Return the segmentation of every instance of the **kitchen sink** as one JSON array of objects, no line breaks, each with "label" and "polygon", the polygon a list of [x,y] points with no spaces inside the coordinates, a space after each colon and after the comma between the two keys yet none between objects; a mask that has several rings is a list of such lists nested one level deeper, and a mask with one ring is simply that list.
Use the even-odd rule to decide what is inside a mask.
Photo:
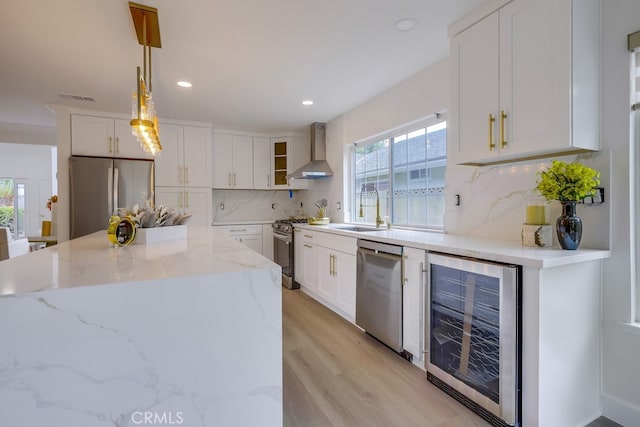
[{"label": "kitchen sink", "polygon": [[363,226],[351,226],[348,225],[344,226],[338,226],[334,227],[335,229],[340,230],[358,232],[372,232],[381,230],[382,229],[378,228]]}]

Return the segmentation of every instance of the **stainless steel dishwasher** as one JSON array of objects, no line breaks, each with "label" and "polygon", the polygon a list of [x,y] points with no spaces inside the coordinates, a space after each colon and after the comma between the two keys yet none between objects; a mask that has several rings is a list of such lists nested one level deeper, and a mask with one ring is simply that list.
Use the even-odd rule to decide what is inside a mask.
[{"label": "stainless steel dishwasher", "polygon": [[402,327],[402,247],[388,244],[358,239],[357,262],[356,315],[356,324],[398,353],[403,353]]}]

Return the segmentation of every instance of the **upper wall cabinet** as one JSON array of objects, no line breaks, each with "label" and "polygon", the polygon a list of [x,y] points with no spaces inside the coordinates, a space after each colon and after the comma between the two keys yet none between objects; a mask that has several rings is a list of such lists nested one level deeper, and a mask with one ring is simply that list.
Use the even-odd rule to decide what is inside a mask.
[{"label": "upper wall cabinet", "polygon": [[308,142],[296,144],[293,143],[291,137],[284,137],[280,138],[271,138],[271,170],[272,174],[271,189],[309,189],[309,180],[305,179],[300,179],[292,180],[287,178],[287,176],[310,160],[308,146]]},{"label": "upper wall cabinet", "polygon": [[213,188],[224,189],[247,189],[270,190],[308,189],[308,180],[288,180],[287,175],[309,160],[309,154],[303,144],[293,145],[291,137],[273,138],[213,133],[212,165]]},{"label": "upper wall cabinet", "polygon": [[210,161],[211,155],[211,128],[201,127],[160,124],[160,137],[163,148],[160,155],[155,158],[156,176],[156,186],[211,187]]},{"label": "upper wall cabinet", "polygon": [[273,173],[270,166],[271,162],[271,142],[269,138],[263,137],[253,137],[253,164],[254,168],[253,173],[253,188],[256,189],[267,190],[272,188],[272,179]]},{"label": "upper wall cabinet", "polygon": [[253,143],[251,137],[246,136],[219,134],[214,134],[212,151],[213,157],[212,165],[213,188],[232,189],[252,189],[254,185],[253,170]]},{"label": "upper wall cabinet", "polygon": [[131,128],[128,120],[75,114],[71,116],[71,151],[73,155],[79,155],[144,159],[154,158],[143,151],[136,137],[132,135]]},{"label": "upper wall cabinet", "polygon": [[514,0],[488,15],[479,11],[450,27],[451,94],[448,129],[448,159],[453,164],[482,165],[599,149],[599,103],[600,33],[599,0]]}]

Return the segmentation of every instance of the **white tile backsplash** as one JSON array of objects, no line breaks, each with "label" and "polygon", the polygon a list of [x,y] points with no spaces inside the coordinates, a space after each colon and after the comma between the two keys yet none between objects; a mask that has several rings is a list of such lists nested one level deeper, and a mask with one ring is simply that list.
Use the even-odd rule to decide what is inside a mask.
[{"label": "white tile backsplash", "polygon": [[[241,221],[270,221],[289,217],[298,213],[303,213],[310,209],[306,206],[300,206],[304,201],[304,190],[294,190],[290,192],[286,190],[271,191],[245,190],[223,190],[213,189],[213,223]],[[275,203],[275,210],[271,207]],[[224,204],[224,209],[220,206]]]},{"label": "white tile backsplash", "polygon": [[[495,238],[516,241],[520,240],[525,205],[528,199],[537,195],[535,189],[538,171],[546,169],[554,159],[570,162],[577,160],[600,171],[602,185],[609,192],[610,154],[607,150],[598,153],[567,156],[541,160],[483,167],[447,166],[445,228],[448,233],[453,234]],[[578,204],[577,214],[583,221],[583,239],[580,246],[598,248],[609,248],[609,228],[610,202],[600,205]],[[548,219],[553,226],[561,211],[559,202],[550,202]],[[455,194],[460,194],[461,206],[455,206]],[[554,235],[554,245],[558,243]]]}]

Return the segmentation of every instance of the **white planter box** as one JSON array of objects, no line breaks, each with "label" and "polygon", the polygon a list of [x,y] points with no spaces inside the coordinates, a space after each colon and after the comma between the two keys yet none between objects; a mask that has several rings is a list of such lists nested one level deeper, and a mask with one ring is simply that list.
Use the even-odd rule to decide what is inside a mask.
[{"label": "white planter box", "polygon": [[178,225],[176,226],[170,226],[150,228],[138,228],[136,231],[136,236],[133,244],[149,244],[172,240],[186,239],[187,235],[187,225]]}]

